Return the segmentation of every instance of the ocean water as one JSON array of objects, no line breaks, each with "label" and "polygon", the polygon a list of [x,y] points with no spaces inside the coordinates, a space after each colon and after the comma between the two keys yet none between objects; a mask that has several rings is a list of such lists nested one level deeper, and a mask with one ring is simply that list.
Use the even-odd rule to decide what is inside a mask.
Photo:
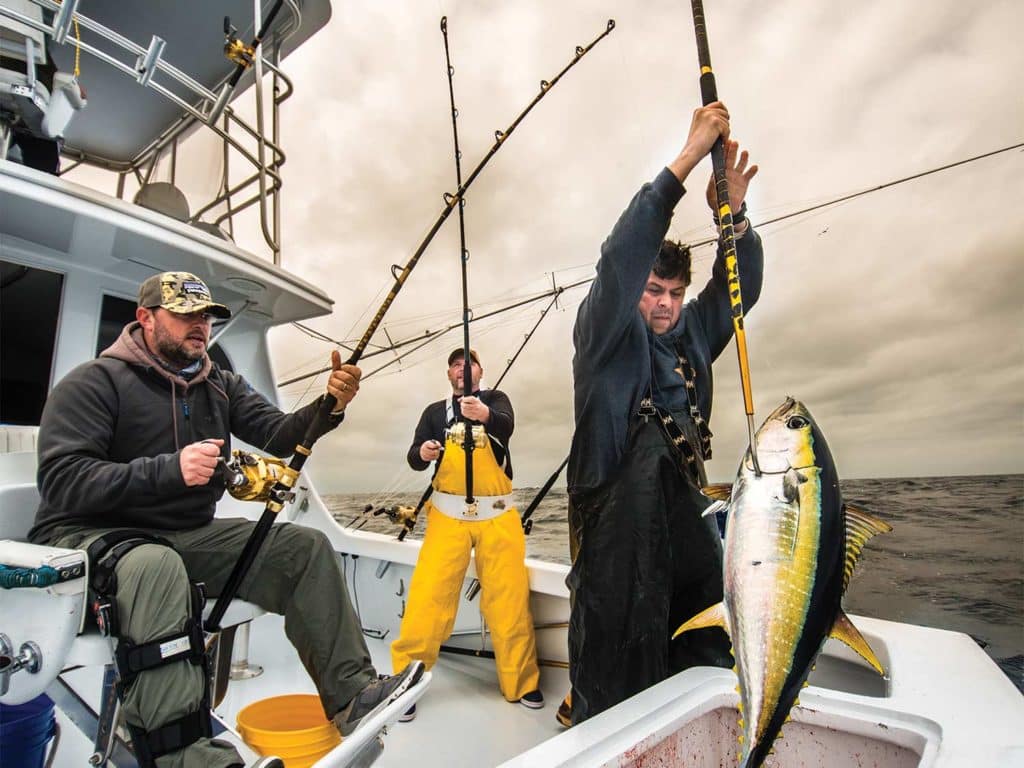
[{"label": "ocean water", "polygon": [[[891,524],[894,532],[874,537],[865,547],[843,602],[847,612],[967,633],[975,639],[1023,693],[1024,689],[1024,475],[843,480],[843,498],[862,507]],[[566,515],[567,498],[564,489],[553,489],[534,513],[534,527],[526,542],[529,557],[569,564]],[[385,517],[362,513],[365,506],[398,503],[416,505],[420,492],[381,499],[368,494],[326,496],[326,501],[340,524],[397,535],[398,528]],[[517,489],[518,508],[523,509],[535,495],[536,489]],[[409,537],[421,538],[425,521],[421,519]]]}]

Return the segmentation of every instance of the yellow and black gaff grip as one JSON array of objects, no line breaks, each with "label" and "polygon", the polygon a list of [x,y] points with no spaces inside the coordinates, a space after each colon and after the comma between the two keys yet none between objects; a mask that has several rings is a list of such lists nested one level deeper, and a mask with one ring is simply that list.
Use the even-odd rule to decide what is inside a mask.
[{"label": "yellow and black gaff grip", "polygon": [[[725,166],[725,151],[723,139],[719,137],[712,148],[711,153],[715,183],[720,239],[720,245],[724,253],[732,318],[735,334],[745,411],[747,417],[751,456],[755,471],[761,474],[754,448],[754,409],[744,324],[743,305],[735,243],[734,225]],[[691,5],[700,71],[700,86],[702,102],[705,106],[718,100],[717,88],[712,67],[702,0],[691,0]]]}]

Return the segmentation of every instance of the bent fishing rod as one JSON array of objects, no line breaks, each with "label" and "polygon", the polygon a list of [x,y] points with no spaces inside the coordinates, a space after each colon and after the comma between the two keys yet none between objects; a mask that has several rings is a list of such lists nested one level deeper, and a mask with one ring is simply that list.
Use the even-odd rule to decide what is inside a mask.
[{"label": "bent fishing rod", "polygon": [[[729,191],[725,165],[724,140],[719,135],[711,150],[716,193],[720,241],[724,250],[729,292],[748,430],[750,453],[754,470],[757,475],[761,474],[755,446],[754,410],[744,323],[743,307],[734,234],[733,215],[729,199]],[[702,0],[691,0],[691,4],[700,70],[700,87],[703,106],[718,101],[715,77],[712,69]]]},{"label": "bent fishing rod", "polygon": [[[275,482],[261,497],[266,499],[266,506],[244,547],[207,621],[207,628],[212,634],[219,633],[221,621],[268,534],[276,516],[294,496],[293,488],[316,440],[325,432],[337,401],[333,395],[326,393],[317,412],[287,466],[282,468]],[[539,93],[504,131],[495,131],[495,141],[488,152],[454,193],[444,193],[444,207],[425,237],[403,268],[399,272],[396,265],[392,267],[394,284],[346,362],[351,365],[356,364],[412,271],[441,227],[483,169],[523,120],[565,74],[615,28],[615,20],[609,20],[604,31],[585,47],[577,46],[572,60],[550,81],[541,80]],[[262,27],[269,27],[270,18]]]},{"label": "bent fishing rod", "polygon": [[[470,310],[468,296],[468,268],[469,252],[466,246],[465,225],[465,197],[460,197],[458,208],[462,301],[463,353],[463,397],[472,396],[472,357],[469,334]],[[457,187],[462,189],[461,153],[458,134],[458,110],[455,103],[454,90],[454,68],[451,63],[447,25],[447,17],[443,16],[440,23],[441,32],[443,36],[452,125]],[[465,504],[468,513],[475,513],[476,504],[473,492],[473,453],[474,447],[473,426],[469,417],[462,413],[460,407],[460,418],[463,428],[463,448],[465,456]]]}]

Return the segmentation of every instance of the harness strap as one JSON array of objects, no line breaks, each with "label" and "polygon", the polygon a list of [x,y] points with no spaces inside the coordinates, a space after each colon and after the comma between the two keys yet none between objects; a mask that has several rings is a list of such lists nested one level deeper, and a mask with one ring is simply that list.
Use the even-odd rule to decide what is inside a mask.
[{"label": "harness strap", "polygon": [[157,758],[184,748],[194,743],[199,739],[212,737],[212,725],[210,719],[207,697],[205,697],[199,709],[153,730],[147,731],[130,723],[126,723],[132,738],[132,747],[139,764],[145,768],[153,767]]},{"label": "harness strap", "polygon": [[696,395],[696,373],[683,352],[680,346],[676,346],[676,352],[679,365],[677,369],[683,376],[689,407],[690,416],[698,430],[701,446],[701,453],[704,460],[712,459],[711,443],[712,433],[698,406]]}]

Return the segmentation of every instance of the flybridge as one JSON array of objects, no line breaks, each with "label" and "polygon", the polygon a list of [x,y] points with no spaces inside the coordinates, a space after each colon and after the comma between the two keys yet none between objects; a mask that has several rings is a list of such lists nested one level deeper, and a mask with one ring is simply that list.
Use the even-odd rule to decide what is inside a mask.
[{"label": "flybridge", "polygon": [[[132,5],[129,14],[122,2],[103,0],[88,3],[88,15],[79,11],[79,0],[0,0],[0,38],[5,58],[14,61],[15,70],[0,69],[0,85],[23,89],[37,85],[33,70],[56,69],[52,82],[38,83],[37,94],[87,92],[90,105],[59,133],[33,131],[37,136],[63,140],[62,155],[75,161],[64,172],[82,163],[117,173],[118,197],[124,197],[128,179],[142,187],[151,182],[157,165],[169,165],[169,184],[175,185],[180,141],[205,125],[223,144],[223,180],[217,192],[194,213],[176,206],[174,217],[231,231],[233,215],[253,205],[259,205],[262,234],[277,263],[280,259],[280,167],[285,157],[279,138],[279,107],[293,92],[292,84],[279,66],[282,59],[326,23],[331,13],[329,1],[276,0],[264,14],[259,3],[231,0],[214,5],[198,0],[169,4],[149,3]],[[256,105],[254,121],[243,119],[229,103],[254,83],[261,85],[267,72],[273,95],[265,106],[263,87],[253,89]],[[228,180],[228,158],[233,156],[253,173],[231,185]],[[70,91],[63,81],[74,71],[81,91]],[[227,20],[245,28],[240,35]]]}]

